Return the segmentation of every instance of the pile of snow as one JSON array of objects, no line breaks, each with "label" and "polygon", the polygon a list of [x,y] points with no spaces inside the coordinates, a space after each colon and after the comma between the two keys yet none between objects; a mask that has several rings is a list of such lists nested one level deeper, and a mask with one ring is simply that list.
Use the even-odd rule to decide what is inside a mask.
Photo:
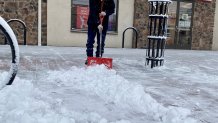
[{"label": "pile of snow", "polygon": [[[87,113],[70,111],[63,107],[62,106],[62,100],[60,99],[54,99],[50,97],[47,93],[43,92],[36,88],[34,86],[31,82],[32,81],[22,80],[16,77],[14,84],[10,86],[7,86],[1,90],[0,91],[0,123],[15,123],[13,122],[20,123],[129,123],[128,121],[122,120],[113,122],[109,122],[104,118],[103,118],[98,114],[94,112],[89,112]],[[8,74],[6,73],[5,73],[1,75],[1,77]]]},{"label": "pile of snow", "polygon": [[[0,74],[0,89],[2,89],[6,84],[5,79],[6,81],[6,77],[8,77],[8,73],[6,72],[4,72]],[[1,71],[0,70],[0,72],[1,72]]]},{"label": "pile of snow", "polygon": [[86,68],[81,68],[73,67],[69,70],[57,71],[50,71],[49,74],[45,80],[45,82],[51,82],[52,84],[56,83],[58,85],[70,86],[76,89],[82,90],[83,91],[90,92],[90,94],[97,95],[101,98],[108,103],[113,103],[122,108],[125,109],[136,112],[141,113],[153,119],[154,121],[164,123],[196,123],[196,120],[190,118],[191,112],[187,109],[176,107],[165,107],[160,104],[149,95],[144,92],[144,88],[140,85],[133,83],[128,82],[127,80],[120,76],[113,70],[108,70],[103,66],[98,66],[94,67]]},{"label": "pile of snow", "polygon": [[1,97],[0,104],[0,122],[3,123],[12,123],[16,121],[16,123],[31,123],[35,122],[46,123],[59,123],[57,122],[63,123],[67,123],[74,122],[74,120],[60,115],[52,110],[52,105],[42,100],[48,100],[49,98],[37,89],[33,87],[33,85],[28,81],[20,80],[17,78],[15,83],[11,86],[7,86],[1,90],[0,91],[0,99]]},{"label": "pile of snow", "polygon": [[[47,78],[42,78],[43,82],[52,84],[61,85],[70,87],[73,89],[82,90],[80,91],[90,92],[90,94],[97,95],[107,103],[113,103],[118,107],[127,110],[142,114],[150,118],[154,121],[158,123],[196,123],[197,121],[189,117],[191,113],[189,110],[177,107],[165,107],[160,104],[149,95],[144,92],[144,88],[140,85],[133,83],[128,82],[127,80],[117,74],[116,71],[107,69],[103,66],[95,66],[97,67],[85,68],[81,68],[73,67],[67,71],[52,71],[48,72]],[[34,86],[31,81],[27,80],[22,80],[16,77],[14,84],[10,86],[7,86],[0,91],[0,123],[14,123],[16,120],[16,123],[129,123],[131,122],[126,120],[122,120],[111,122],[111,119],[106,119],[99,114],[95,112],[81,112],[69,110],[68,108],[63,106],[63,100],[59,99],[55,99],[50,96],[49,92],[43,92]],[[5,73],[1,75],[1,79],[2,77],[7,74]]]}]

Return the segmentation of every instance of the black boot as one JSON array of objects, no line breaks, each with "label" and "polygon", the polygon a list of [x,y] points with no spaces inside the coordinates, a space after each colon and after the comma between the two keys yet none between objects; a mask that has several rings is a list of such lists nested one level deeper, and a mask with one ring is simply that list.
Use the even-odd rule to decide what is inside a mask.
[{"label": "black boot", "polygon": [[102,57],[104,52],[102,49],[101,56],[100,55],[99,51],[96,51],[96,57]]},{"label": "black boot", "polygon": [[103,56],[103,52],[101,55],[102,56],[100,56],[98,52],[96,55],[96,57],[98,57],[102,57]]},{"label": "black boot", "polygon": [[85,60],[85,65],[89,64],[88,63],[88,60]]},{"label": "black boot", "polygon": [[96,57],[100,57],[98,52],[96,55]]}]

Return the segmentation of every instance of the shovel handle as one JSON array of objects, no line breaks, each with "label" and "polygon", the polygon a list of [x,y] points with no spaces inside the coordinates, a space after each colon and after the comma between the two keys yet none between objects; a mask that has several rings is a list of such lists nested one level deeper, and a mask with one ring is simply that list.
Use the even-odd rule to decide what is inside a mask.
[{"label": "shovel handle", "polygon": [[[102,31],[104,29],[102,29],[100,30],[99,31],[100,35],[100,39],[99,50],[99,54],[102,59],[102,47],[101,49],[102,41]],[[103,24],[104,16],[100,15],[99,14],[100,21],[100,25],[103,26]],[[101,0],[101,13],[103,9],[104,0]]]},{"label": "shovel handle", "polygon": [[[104,17],[104,16],[99,15],[100,21],[101,26],[102,25]],[[104,0],[101,0],[101,13],[103,10]]]},{"label": "shovel handle", "polygon": [[103,24],[104,16],[99,15],[101,16],[99,16],[100,20],[100,24],[102,25]]},{"label": "shovel handle", "polygon": [[[99,16],[100,20],[100,24],[99,27],[101,25],[103,28],[103,24],[104,16],[99,15],[101,16]],[[99,28],[99,33],[101,33],[103,29],[102,27],[100,30]]]}]

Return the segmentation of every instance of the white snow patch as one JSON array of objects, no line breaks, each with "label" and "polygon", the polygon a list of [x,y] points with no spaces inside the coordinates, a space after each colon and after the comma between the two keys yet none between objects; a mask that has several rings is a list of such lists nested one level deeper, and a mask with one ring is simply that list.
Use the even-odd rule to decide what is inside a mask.
[{"label": "white snow patch", "polygon": [[4,81],[6,76],[7,76],[8,73],[6,72],[4,72],[0,74],[0,90],[4,85],[5,87],[5,83],[2,81]]},{"label": "white snow patch", "polygon": [[155,100],[148,94],[144,92],[144,88],[140,85],[135,83],[131,83],[122,77],[118,75],[115,70],[109,70],[102,66],[97,66],[95,67],[81,68],[73,67],[67,71],[50,71],[48,76],[45,80],[45,82],[50,82],[54,84],[60,85],[61,84],[66,86],[70,86],[77,89],[90,92],[90,94],[97,95],[104,100],[109,103],[114,103],[121,108],[136,112],[142,113],[147,116],[158,122],[165,123],[196,123],[197,121],[189,117],[191,114],[190,110],[178,107],[165,107],[160,104]]},{"label": "white snow patch", "polygon": [[[121,121],[109,122],[104,118],[103,118],[98,114],[94,112],[80,112],[70,111],[63,107],[62,106],[62,100],[60,99],[54,99],[50,97],[47,93],[43,92],[36,88],[34,86],[31,82],[31,81],[22,80],[18,78],[16,78],[14,84],[10,86],[7,86],[1,90],[0,91],[0,123],[15,123],[13,122],[20,123],[130,123],[129,121],[119,120]],[[5,72],[1,77],[6,74]]]},{"label": "white snow patch", "polygon": [[218,80],[218,76],[216,75],[210,74],[204,71],[202,71],[198,68],[193,68],[185,66],[175,66],[173,65],[169,67],[166,66],[158,67],[157,66],[156,71],[162,72],[166,76],[172,76],[172,71],[174,74],[174,76],[181,77],[184,79],[188,80],[192,80],[192,82],[199,83],[216,83]]}]

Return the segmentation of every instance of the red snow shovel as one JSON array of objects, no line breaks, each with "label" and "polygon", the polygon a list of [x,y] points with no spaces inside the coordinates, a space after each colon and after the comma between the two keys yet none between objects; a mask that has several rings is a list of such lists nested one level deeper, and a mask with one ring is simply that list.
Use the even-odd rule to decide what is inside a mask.
[{"label": "red snow shovel", "polygon": [[[99,65],[104,64],[108,69],[112,69],[112,58],[102,58],[102,50],[101,45],[102,47],[101,43],[102,45],[102,32],[103,28],[99,28],[100,37],[99,52],[100,57],[88,57],[87,60],[87,66]],[[102,24],[104,17],[102,16],[100,16],[100,22],[101,22],[100,26],[102,26]]]}]

